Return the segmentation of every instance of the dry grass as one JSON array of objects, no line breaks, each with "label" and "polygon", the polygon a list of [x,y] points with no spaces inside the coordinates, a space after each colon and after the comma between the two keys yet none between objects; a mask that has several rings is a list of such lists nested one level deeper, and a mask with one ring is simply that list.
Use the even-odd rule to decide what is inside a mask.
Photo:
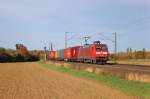
[{"label": "dry grass", "polygon": [[[140,59],[134,60],[136,59],[132,59],[128,60],[117,60],[117,63],[120,64],[128,64],[137,65],[141,65],[150,66],[150,59]],[[114,63],[114,61],[108,61],[108,63]]]},{"label": "dry grass", "polygon": [[131,80],[139,81],[143,82],[150,83],[150,76],[145,74],[135,73],[130,73],[126,74],[126,79]]}]

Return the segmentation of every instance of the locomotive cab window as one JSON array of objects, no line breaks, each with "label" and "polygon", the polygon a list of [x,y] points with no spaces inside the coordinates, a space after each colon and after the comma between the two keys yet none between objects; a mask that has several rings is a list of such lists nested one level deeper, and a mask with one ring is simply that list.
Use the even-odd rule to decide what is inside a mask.
[{"label": "locomotive cab window", "polygon": [[96,50],[107,50],[107,46],[96,46]]}]

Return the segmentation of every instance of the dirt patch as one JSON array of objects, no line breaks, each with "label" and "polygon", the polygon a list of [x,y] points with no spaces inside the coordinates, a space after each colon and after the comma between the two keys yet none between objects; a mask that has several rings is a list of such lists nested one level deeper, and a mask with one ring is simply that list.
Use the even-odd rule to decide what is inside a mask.
[{"label": "dirt patch", "polygon": [[45,68],[41,66],[37,63],[8,63],[4,64],[0,64],[0,99],[136,99],[138,98],[124,93],[115,89],[113,89],[104,85],[96,83],[96,82],[85,80],[78,78],[65,74],[57,72],[47,68]]}]

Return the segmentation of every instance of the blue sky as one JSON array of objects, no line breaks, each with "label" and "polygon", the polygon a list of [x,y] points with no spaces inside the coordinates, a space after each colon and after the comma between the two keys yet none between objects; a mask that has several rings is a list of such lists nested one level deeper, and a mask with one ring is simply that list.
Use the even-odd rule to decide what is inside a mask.
[{"label": "blue sky", "polygon": [[16,48],[13,46],[17,43],[22,43],[26,45],[30,49],[42,49],[44,45],[48,47],[50,42],[53,42],[54,48],[57,49],[64,48],[64,33],[69,31],[68,38],[73,37],[71,40],[68,40],[68,46],[78,45],[79,44],[84,43],[82,37],[85,36],[91,36],[90,42],[96,40],[100,40],[104,43],[108,44],[110,51],[113,51],[114,47],[114,43],[107,39],[114,39],[114,35],[112,33],[117,32],[117,43],[118,51],[124,51],[128,47],[132,47],[135,51],[143,48],[150,50],[150,1],[148,0],[0,0],[0,46],[7,48]]}]

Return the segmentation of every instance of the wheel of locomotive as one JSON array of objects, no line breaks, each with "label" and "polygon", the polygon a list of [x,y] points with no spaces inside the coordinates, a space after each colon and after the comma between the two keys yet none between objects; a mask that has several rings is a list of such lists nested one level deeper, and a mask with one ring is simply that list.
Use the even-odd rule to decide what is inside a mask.
[{"label": "wheel of locomotive", "polygon": [[95,62],[91,59],[90,63],[93,64]]},{"label": "wheel of locomotive", "polygon": [[93,64],[97,64],[97,61],[95,60],[93,60]]},{"label": "wheel of locomotive", "polygon": [[90,64],[92,64],[92,60],[90,60]]},{"label": "wheel of locomotive", "polygon": [[85,60],[84,58],[83,63],[86,63],[86,59]]},{"label": "wheel of locomotive", "polygon": [[81,63],[84,63],[84,59],[81,59]]},{"label": "wheel of locomotive", "polygon": [[101,65],[104,65],[104,61],[102,59],[101,61]]},{"label": "wheel of locomotive", "polygon": [[103,63],[103,61],[101,60],[99,60],[98,59],[97,64],[102,65]]},{"label": "wheel of locomotive", "polygon": [[106,61],[102,60],[101,63],[103,65],[107,64],[106,63]]},{"label": "wheel of locomotive", "polygon": [[104,65],[104,61],[102,59],[101,64],[102,65]]}]

